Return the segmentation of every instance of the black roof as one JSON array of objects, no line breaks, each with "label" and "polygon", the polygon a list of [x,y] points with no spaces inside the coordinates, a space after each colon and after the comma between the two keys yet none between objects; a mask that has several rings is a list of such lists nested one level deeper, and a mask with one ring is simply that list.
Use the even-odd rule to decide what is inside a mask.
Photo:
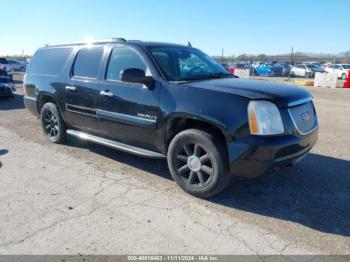
[{"label": "black roof", "polygon": [[56,47],[71,46],[78,46],[90,44],[94,45],[98,45],[118,43],[133,44],[131,45],[145,46],[149,47],[154,46],[172,46],[185,47],[189,47],[186,45],[176,44],[172,43],[158,42],[149,41],[131,40],[126,40],[123,38],[112,38],[110,39],[99,39],[87,42],[87,41],[76,42],[70,43],[65,43],[50,45],[45,46],[44,48]]}]

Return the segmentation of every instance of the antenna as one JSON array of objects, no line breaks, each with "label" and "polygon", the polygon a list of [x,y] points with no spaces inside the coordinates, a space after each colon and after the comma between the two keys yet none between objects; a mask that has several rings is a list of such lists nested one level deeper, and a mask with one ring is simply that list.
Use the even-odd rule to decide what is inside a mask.
[{"label": "antenna", "polygon": [[188,46],[191,47],[192,47],[192,45],[190,41],[188,41]]}]

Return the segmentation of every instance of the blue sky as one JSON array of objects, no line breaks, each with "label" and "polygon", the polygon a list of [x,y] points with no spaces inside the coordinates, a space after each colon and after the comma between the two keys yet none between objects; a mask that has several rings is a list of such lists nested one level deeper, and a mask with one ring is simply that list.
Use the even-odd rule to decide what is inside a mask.
[{"label": "blue sky", "polygon": [[211,55],[221,54],[221,48],[225,49],[225,55],[252,54],[266,53],[270,54],[289,53],[292,45],[296,51],[320,53],[336,53],[350,50],[350,0],[331,1],[327,0],[310,1],[294,0],[192,0],[83,0],[32,0],[30,1],[3,1],[1,5],[3,25],[1,29],[0,46],[0,55],[11,54],[21,54],[23,49],[26,54],[32,54],[37,48],[49,43],[78,41],[91,37],[123,37],[130,39],[150,40],[180,43],[191,41],[194,46],[199,48]]}]

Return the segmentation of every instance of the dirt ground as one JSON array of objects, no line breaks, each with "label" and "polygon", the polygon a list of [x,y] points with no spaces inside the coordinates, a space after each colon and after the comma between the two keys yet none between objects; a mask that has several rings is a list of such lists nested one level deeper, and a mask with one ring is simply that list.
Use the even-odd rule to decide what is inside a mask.
[{"label": "dirt ground", "polygon": [[[41,132],[39,121],[24,108],[22,88],[18,88],[14,99],[0,99],[0,106],[0,199],[1,203],[0,222],[0,254],[240,254],[350,254],[350,90],[340,89],[307,88],[313,96],[319,118],[320,130],[319,141],[309,155],[299,164],[274,175],[251,180],[233,179],[228,189],[218,196],[208,200],[196,199],[181,191],[171,179],[165,161],[141,158],[97,145],[79,142],[71,137],[65,145],[55,145],[46,141]],[[17,85],[22,80],[17,78]]]}]

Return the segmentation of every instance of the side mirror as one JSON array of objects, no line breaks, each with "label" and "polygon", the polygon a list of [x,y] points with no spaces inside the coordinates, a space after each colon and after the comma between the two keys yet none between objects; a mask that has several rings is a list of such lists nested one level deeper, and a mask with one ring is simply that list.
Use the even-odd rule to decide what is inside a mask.
[{"label": "side mirror", "polygon": [[121,74],[121,81],[134,83],[138,83],[146,85],[149,89],[152,89],[154,85],[154,79],[150,76],[145,76],[145,71],[140,69],[134,68],[124,70]]}]

